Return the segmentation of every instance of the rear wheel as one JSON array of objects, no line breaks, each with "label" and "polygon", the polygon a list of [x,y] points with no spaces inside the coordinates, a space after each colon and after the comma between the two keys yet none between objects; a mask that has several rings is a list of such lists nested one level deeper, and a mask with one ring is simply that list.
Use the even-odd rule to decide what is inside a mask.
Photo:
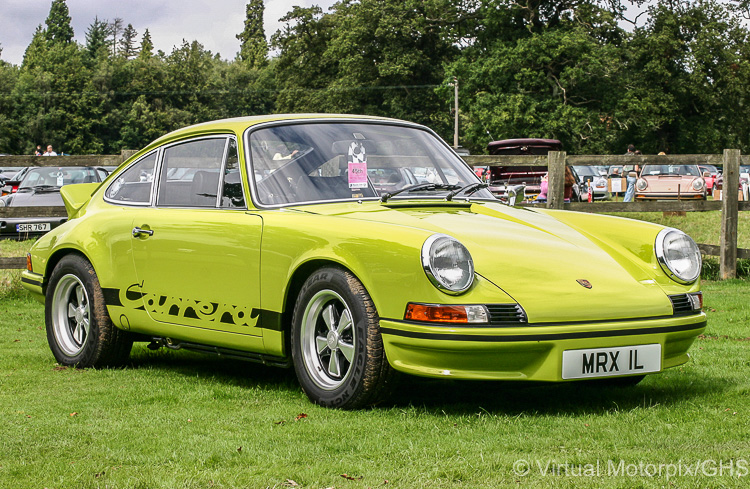
[{"label": "rear wheel", "polygon": [[293,316],[292,353],[296,374],[305,393],[315,403],[324,406],[354,409],[373,404],[383,399],[392,377],[393,372],[385,356],[377,312],[369,295],[357,278],[347,271],[337,268],[322,268],[308,278],[301,290],[297,300]]},{"label": "rear wheel", "polygon": [[133,342],[129,334],[116,328],[112,323],[107,312],[102,291],[96,274],[90,263],[80,255],[67,255],[58,263],[51,274],[46,296],[45,318],[48,342],[57,361],[62,365],[84,367],[97,367],[119,365],[128,358]]}]

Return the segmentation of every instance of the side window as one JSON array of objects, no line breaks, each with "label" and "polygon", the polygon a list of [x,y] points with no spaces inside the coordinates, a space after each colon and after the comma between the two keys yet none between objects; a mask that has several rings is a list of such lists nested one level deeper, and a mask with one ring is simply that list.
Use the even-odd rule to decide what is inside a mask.
[{"label": "side window", "polygon": [[238,152],[236,140],[230,138],[227,154],[227,158],[223,178],[221,205],[222,208],[245,208],[245,204],[242,186],[240,176]]},{"label": "side window", "polygon": [[105,197],[113,201],[128,203],[146,204],[150,203],[151,190],[157,157],[157,153],[153,152],[136,163],[118,175],[116,179],[112,182],[105,193]]},{"label": "side window", "polygon": [[219,184],[219,180],[227,138],[210,138],[181,143],[164,150],[158,192],[157,205],[164,206],[191,207],[216,207]]}]

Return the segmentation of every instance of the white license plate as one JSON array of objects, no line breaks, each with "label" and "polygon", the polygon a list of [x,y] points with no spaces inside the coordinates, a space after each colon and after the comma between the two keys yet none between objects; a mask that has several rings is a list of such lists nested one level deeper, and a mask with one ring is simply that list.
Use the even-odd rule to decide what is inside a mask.
[{"label": "white license plate", "polygon": [[33,232],[50,231],[51,228],[50,223],[27,223],[23,224],[17,224],[16,227],[17,232]]},{"label": "white license plate", "polygon": [[661,344],[656,344],[594,349],[568,350],[563,351],[562,366],[562,379],[570,379],[603,377],[657,372],[661,370]]}]

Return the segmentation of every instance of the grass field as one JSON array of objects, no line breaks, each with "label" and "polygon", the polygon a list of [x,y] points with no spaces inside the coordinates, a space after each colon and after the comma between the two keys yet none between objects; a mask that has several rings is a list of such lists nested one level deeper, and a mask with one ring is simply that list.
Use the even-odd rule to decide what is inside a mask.
[{"label": "grass field", "polygon": [[[258,488],[262,487],[349,488],[493,488],[497,487],[718,488],[747,487],[750,473],[750,281],[704,282],[705,306],[709,322],[706,334],[694,343],[689,364],[649,377],[636,387],[621,389],[587,384],[534,385],[404,379],[393,400],[369,411],[345,412],[319,408],[309,403],[297,384],[293,372],[184,352],[151,352],[141,345],[134,347],[130,365],[124,369],[82,370],[58,367],[47,345],[42,307],[15,285],[14,272],[4,272],[0,286],[0,488]],[[0,241],[0,256],[22,256],[28,245]]]}]

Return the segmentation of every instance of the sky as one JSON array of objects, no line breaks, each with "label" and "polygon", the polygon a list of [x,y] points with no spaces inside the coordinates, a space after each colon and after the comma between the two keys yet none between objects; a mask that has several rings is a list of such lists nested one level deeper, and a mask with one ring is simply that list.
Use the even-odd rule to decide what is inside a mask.
[{"label": "sky", "polygon": [[[234,59],[241,46],[235,36],[243,30],[247,0],[67,0],[76,40],[81,44],[85,44],[85,34],[95,17],[110,21],[118,17],[123,19],[123,25],[132,24],[138,33],[138,41],[148,27],[155,49],[168,53],[184,39],[189,42],[196,40],[213,53],[219,53],[223,59]],[[17,65],[21,64],[25,50],[30,43],[37,26],[44,23],[49,13],[51,0],[0,0],[0,59]],[[336,0],[265,0],[264,28],[268,38],[283,25],[278,21],[296,5],[307,7],[316,4],[326,11]]]}]

